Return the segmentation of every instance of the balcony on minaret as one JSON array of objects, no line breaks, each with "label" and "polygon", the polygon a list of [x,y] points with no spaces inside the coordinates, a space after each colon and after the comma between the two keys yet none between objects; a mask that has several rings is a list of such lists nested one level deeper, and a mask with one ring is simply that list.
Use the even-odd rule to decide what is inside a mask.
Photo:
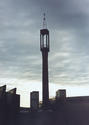
[{"label": "balcony on minaret", "polygon": [[40,50],[43,51],[45,49],[47,49],[48,53],[49,51],[49,33],[48,29],[41,29],[40,32]]}]

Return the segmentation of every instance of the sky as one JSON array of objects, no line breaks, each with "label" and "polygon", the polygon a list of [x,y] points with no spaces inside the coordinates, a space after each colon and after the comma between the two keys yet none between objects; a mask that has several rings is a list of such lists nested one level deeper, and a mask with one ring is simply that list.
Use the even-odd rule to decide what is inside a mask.
[{"label": "sky", "polygon": [[63,88],[67,89],[67,96],[72,96],[89,95],[89,0],[0,0],[0,86],[7,84],[7,91],[15,87],[17,88],[17,93],[21,94],[21,106],[29,106],[29,100],[30,92],[36,90],[40,90],[40,99],[41,101],[42,75],[42,56],[40,50],[40,29],[42,29],[42,23],[43,13],[46,12],[47,23],[47,27],[50,33],[50,41],[49,64],[49,73],[50,93],[50,97],[55,96],[55,91],[58,89]]}]

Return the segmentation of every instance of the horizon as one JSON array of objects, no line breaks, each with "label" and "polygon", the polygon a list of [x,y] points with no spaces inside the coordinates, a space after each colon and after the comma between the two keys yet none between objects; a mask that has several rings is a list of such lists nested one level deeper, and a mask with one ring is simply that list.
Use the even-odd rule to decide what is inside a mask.
[{"label": "horizon", "polygon": [[[56,85],[53,83],[49,83],[49,99],[57,97],[56,96],[56,91],[60,89],[66,89],[66,97],[74,97],[85,96],[89,96],[89,85],[87,86],[79,86],[73,85],[72,87],[68,85],[64,85],[64,86],[57,84]],[[17,88],[17,92],[15,93],[20,94],[20,106],[23,107],[30,107],[30,92],[35,91],[39,91],[39,101],[42,101],[42,83],[40,82],[41,83],[37,83],[34,81],[30,82],[32,83],[26,82],[27,85],[26,87],[24,84],[24,82],[19,83],[22,85],[23,84],[24,86],[23,87],[25,89],[20,88],[22,87],[20,86]],[[10,91],[8,90],[15,88],[15,86],[12,87],[12,86],[7,85],[6,90],[6,91]],[[30,86],[28,86],[30,83],[31,87],[30,89]],[[35,83],[36,87],[35,89],[34,85]],[[29,87],[27,89],[27,86]]]}]

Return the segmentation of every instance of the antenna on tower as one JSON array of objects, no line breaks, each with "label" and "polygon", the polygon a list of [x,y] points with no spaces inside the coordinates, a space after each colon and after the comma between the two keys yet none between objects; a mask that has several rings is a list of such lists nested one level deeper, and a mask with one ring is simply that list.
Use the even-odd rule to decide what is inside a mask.
[{"label": "antenna on tower", "polygon": [[47,24],[46,19],[46,15],[47,14],[43,13],[43,29],[47,29]]}]

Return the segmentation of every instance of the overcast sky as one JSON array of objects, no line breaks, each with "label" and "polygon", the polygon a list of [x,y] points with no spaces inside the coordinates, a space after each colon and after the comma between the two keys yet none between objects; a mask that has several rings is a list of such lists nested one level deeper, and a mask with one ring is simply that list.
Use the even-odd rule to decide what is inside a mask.
[{"label": "overcast sky", "polygon": [[43,13],[46,12],[47,22],[47,26],[50,32],[50,42],[51,46],[49,56],[49,78],[50,84],[64,86],[68,86],[72,87],[74,86],[81,87],[85,86],[89,89],[89,85],[88,87],[89,81],[89,0],[0,0],[0,85],[7,84],[7,90],[16,86],[20,94],[21,94],[28,89],[29,92],[36,88],[36,86],[40,86],[39,88],[41,89],[41,67],[42,69],[41,62],[40,41],[40,30],[42,27],[42,23]]}]

